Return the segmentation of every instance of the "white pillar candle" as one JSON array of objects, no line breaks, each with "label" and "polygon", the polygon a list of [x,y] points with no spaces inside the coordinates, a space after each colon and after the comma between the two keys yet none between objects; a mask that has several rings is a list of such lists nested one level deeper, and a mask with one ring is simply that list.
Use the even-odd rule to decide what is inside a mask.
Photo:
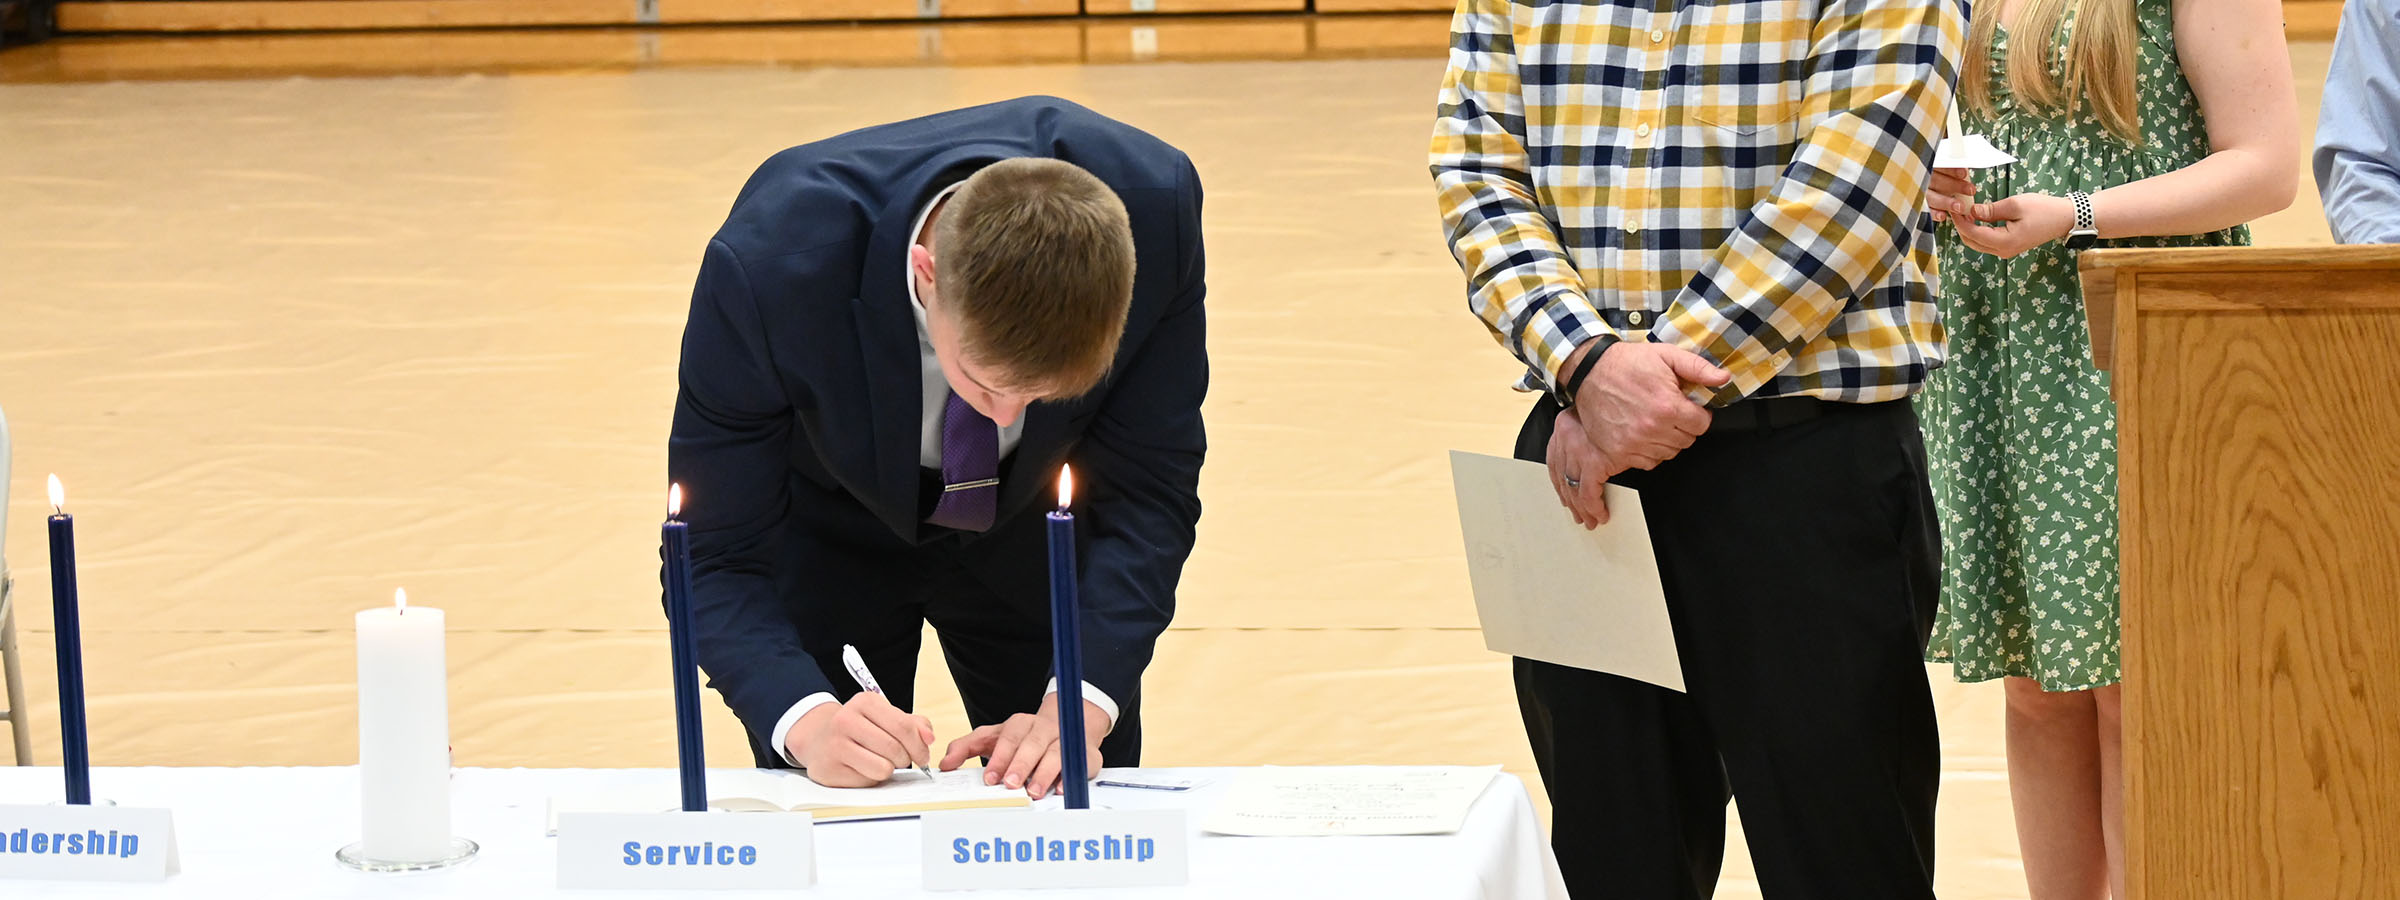
[{"label": "white pillar candle", "polygon": [[394,607],[363,610],[356,615],[358,665],[359,765],[363,826],[360,854],[371,860],[398,862],[436,862],[450,855],[449,777],[444,616],[440,609],[406,605],[405,593],[396,593]]}]

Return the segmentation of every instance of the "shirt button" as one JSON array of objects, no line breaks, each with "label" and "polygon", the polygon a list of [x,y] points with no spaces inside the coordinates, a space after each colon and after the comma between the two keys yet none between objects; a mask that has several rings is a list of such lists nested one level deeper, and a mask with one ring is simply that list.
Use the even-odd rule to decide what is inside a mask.
[{"label": "shirt button", "polygon": [[1635,218],[1629,217],[1624,221],[1623,230],[1628,233],[1638,233],[1641,229],[1641,223]]},{"label": "shirt button", "polygon": [[1635,130],[1636,136],[1644,138],[1648,137],[1652,131],[1652,127],[1647,123],[1640,123]]},{"label": "shirt button", "polygon": [[1627,313],[1627,320],[1630,327],[1638,327],[1642,326],[1645,318],[1644,312],[1639,310],[1634,310]]},{"label": "shirt button", "polygon": [[1660,43],[1664,41],[1665,37],[1663,30],[1651,30],[1648,35],[1650,42],[1655,43]]}]

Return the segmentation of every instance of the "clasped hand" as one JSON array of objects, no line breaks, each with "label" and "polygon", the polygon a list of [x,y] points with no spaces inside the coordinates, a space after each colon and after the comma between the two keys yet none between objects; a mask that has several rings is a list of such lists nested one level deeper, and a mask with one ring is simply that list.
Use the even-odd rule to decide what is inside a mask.
[{"label": "clasped hand", "polygon": [[1713,388],[1726,384],[1732,376],[1695,353],[1665,344],[1625,342],[1609,346],[1579,388],[1574,406],[1558,414],[1546,457],[1554,490],[1579,524],[1590,530],[1609,521],[1604,489],[1608,479],[1627,469],[1649,470],[1679,454],[1708,429],[1714,415],[1686,393],[1692,387]]},{"label": "clasped hand", "polygon": [[[802,716],[786,737],[791,756],[815,782],[832,787],[868,787],[888,781],[898,769],[931,763],[930,748],[936,736],[927,718],[897,710],[880,694],[862,691],[843,704],[822,704]],[[1036,714],[1017,714],[1000,724],[981,727],[950,743],[939,764],[940,771],[955,771],[970,757],[987,757],[985,783],[1024,789],[1036,800],[1058,789],[1062,759],[1059,750],[1056,694],[1049,694]],[[1103,766],[1098,744],[1111,728],[1111,720],[1096,704],[1084,701],[1087,742],[1087,778]]]}]

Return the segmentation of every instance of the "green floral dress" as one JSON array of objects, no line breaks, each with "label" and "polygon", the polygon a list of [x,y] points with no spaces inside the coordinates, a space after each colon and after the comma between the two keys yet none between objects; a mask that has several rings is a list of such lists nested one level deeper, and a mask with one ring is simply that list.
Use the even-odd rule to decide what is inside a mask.
[{"label": "green floral dress", "polygon": [[[2048,690],[2088,689],[2119,682],[2118,553],[2115,413],[2106,374],[2094,369],[2073,254],[2056,241],[2006,261],[1973,251],[1945,226],[1939,244],[1942,300],[1951,352],[1920,400],[1945,546],[1942,603],[1926,658],[1954,664],[1955,678],[1972,683],[2009,675],[2033,678]],[[2197,100],[2178,66],[2168,0],[2135,0],[2140,32],[2137,92],[2144,143],[2137,148],[2111,135],[2085,110],[2069,120],[2034,115],[2008,97],[2004,68],[2009,36],[1997,36],[1992,56],[1993,115],[1962,108],[1964,126],[2021,159],[2017,164],[1975,172],[1979,201],[2026,193],[2090,192],[2187,167],[2210,153]],[[2103,246],[2219,246],[2249,243],[2246,226],[2202,235],[2105,241]],[[2053,40],[2063,48],[2072,19]]]}]

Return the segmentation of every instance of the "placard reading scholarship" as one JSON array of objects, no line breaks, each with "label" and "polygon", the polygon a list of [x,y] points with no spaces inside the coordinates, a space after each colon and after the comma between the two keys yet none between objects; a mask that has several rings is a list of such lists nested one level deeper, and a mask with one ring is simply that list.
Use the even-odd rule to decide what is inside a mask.
[{"label": "placard reading scholarship", "polygon": [[1183,810],[1091,810],[931,812],[922,818],[924,887],[930,891],[996,888],[1051,888],[1180,885],[1188,881],[1189,834]]},{"label": "placard reading scholarship", "polygon": [[806,815],[676,811],[656,813],[561,813],[558,818],[558,886],[563,889],[794,890],[814,885],[813,820]]},{"label": "placard reading scholarship", "polygon": [[167,809],[79,805],[0,805],[0,878],[99,881],[159,881],[178,872],[179,862],[171,813]]}]

